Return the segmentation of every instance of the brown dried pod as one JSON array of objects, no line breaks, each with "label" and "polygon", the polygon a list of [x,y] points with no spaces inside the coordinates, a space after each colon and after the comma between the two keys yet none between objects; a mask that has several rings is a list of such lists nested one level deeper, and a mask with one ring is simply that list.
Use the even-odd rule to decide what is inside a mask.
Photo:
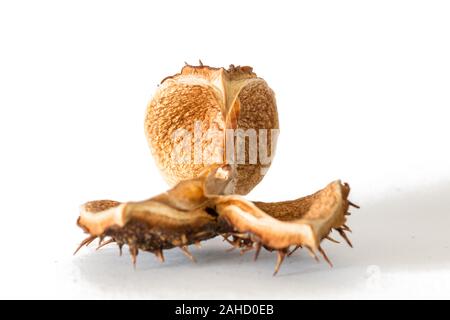
[{"label": "brown dried pod", "polygon": [[[278,117],[274,93],[263,79],[256,76],[251,67],[236,67],[231,65],[229,69],[186,65],[179,74],[165,78],[162,82],[148,106],[145,127],[149,144],[158,167],[167,181],[172,186],[181,181],[197,177],[204,168],[211,164],[232,164],[236,170],[235,180],[228,193],[233,194],[247,194],[260,182],[271,163],[250,163],[249,145],[245,146],[245,163],[235,163],[240,159],[234,159],[235,165],[226,159],[226,129],[233,129],[232,133],[255,130],[257,143],[261,144],[259,133],[263,133],[262,129],[270,130],[279,128]],[[180,131],[193,133],[189,140],[187,148],[176,150],[176,136]],[[266,138],[266,148],[272,157],[275,149],[271,138]],[[209,136],[205,137],[195,145],[195,140],[201,137],[194,137],[196,132]],[[173,159],[174,151],[177,151],[178,159]],[[179,161],[180,157],[192,161]]]},{"label": "brown dried pod", "polygon": [[[89,245],[95,238],[100,238],[99,248],[115,241],[121,250],[123,245],[128,245],[134,265],[139,250],[153,252],[159,260],[164,261],[163,250],[179,247],[192,261],[196,261],[188,251],[188,246],[220,235],[235,248],[240,249],[242,254],[255,248],[255,260],[262,248],[279,252],[274,274],[276,274],[285,257],[300,248],[306,248],[316,260],[318,251],[331,266],[330,261],[320,244],[325,239],[335,242],[328,234],[335,229],[351,247],[346,234],[350,230],[346,224],[349,206],[357,207],[348,200],[350,186],[337,180],[313,195],[291,201],[271,203],[248,201],[240,195],[248,192],[262,179],[260,163],[210,163],[179,163],[168,156],[174,147],[173,141],[168,138],[181,126],[189,127],[197,116],[206,127],[218,127],[219,140],[223,139],[223,128],[279,128],[274,97],[264,80],[257,78],[249,67],[233,67],[227,70],[202,66],[196,67],[186,66],[179,75],[167,78],[149,105],[146,121],[147,135],[158,165],[165,176],[174,186],[168,191],[144,201],[121,203],[109,200],[91,201],[82,206],[78,224],[89,236],[81,242],[76,252],[84,245]],[[223,153],[223,145],[212,143],[212,149],[216,148]],[[184,154],[190,156],[193,150],[187,147],[188,152]],[[251,151],[245,149],[246,156]],[[201,144],[202,153],[205,146]]]}]

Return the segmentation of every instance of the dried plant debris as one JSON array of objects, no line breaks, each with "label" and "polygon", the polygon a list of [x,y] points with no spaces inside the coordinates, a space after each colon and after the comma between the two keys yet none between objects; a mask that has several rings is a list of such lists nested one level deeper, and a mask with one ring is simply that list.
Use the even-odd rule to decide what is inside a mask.
[{"label": "dried plant debris", "polygon": [[[233,148],[233,158],[229,158],[229,147],[227,136],[231,130],[253,130],[265,133],[269,130],[278,130],[278,117],[274,94],[263,79],[257,77],[250,67],[211,68],[202,64],[198,66],[185,66],[179,74],[165,78],[148,106],[145,126],[148,140],[159,169],[172,187],[168,191],[144,201],[122,203],[110,200],[91,201],[83,205],[77,224],[89,235],[80,244],[75,252],[99,238],[98,249],[116,242],[122,254],[122,247],[127,244],[134,266],[140,251],[152,252],[163,263],[165,250],[177,248],[192,261],[196,261],[189,250],[189,246],[219,236],[242,253],[254,250],[256,260],[262,248],[277,252],[277,259],[274,275],[278,272],[285,258],[299,249],[306,249],[317,261],[319,255],[332,266],[330,260],[321,246],[322,240],[338,242],[329,235],[334,230],[351,246],[347,233],[352,231],[346,224],[350,206],[359,208],[348,200],[350,189],[348,184],[337,181],[331,183],[323,189],[309,196],[290,201],[268,203],[247,201],[243,196],[261,181],[273,158],[276,142],[259,135],[253,140],[248,136],[250,143],[237,151]],[[252,141],[256,143],[257,156],[270,154],[269,161],[252,161]],[[207,138],[199,141],[198,136],[189,136],[188,127],[200,130]],[[188,135],[180,138],[176,134],[180,128]],[[234,161],[240,151],[245,161]],[[197,161],[195,151],[200,151],[203,161]],[[239,135],[233,135],[231,141],[238,144]],[[173,157],[174,151],[183,157]],[[183,149],[176,144],[183,141]]]},{"label": "dried plant debris", "polygon": [[262,248],[272,251],[277,251],[278,258],[274,274],[277,273],[285,257],[300,248],[305,248],[316,260],[319,253],[331,265],[330,261],[320,244],[325,239],[336,242],[329,234],[335,229],[351,247],[346,232],[351,232],[346,223],[349,208],[353,204],[347,200],[350,190],[349,186],[338,181],[332,182],[322,190],[310,196],[291,201],[271,203],[249,201],[239,195],[223,195],[222,193],[232,179],[232,166],[212,166],[206,170],[197,178],[181,182],[166,192],[144,201],[121,203],[109,200],[104,200],[89,202],[82,206],[78,224],[89,236],[79,245],[77,252],[82,246],[90,244],[96,238],[100,239],[99,248],[111,243],[117,243],[121,252],[123,245],[128,245],[134,265],[139,250],[154,253],[159,260],[164,261],[163,250],[178,248],[191,260],[196,261],[188,250],[189,246],[220,235],[235,248],[244,253],[251,250],[255,250],[255,261]]}]

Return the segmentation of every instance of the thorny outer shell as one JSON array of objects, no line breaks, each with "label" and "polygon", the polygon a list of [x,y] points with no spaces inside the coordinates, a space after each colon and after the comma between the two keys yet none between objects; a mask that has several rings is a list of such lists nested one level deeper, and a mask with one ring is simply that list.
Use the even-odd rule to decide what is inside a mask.
[{"label": "thorny outer shell", "polygon": [[[274,93],[263,79],[256,76],[251,67],[236,67],[232,65],[229,69],[186,65],[180,73],[164,79],[148,105],[145,123],[147,138],[157,165],[168,183],[172,186],[183,180],[193,179],[210,164],[215,163],[219,164],[226,163],[225,151],[225,129],[256,129],[267,129],[270,135],[270,129],[279,129],[277,109]],[[262,179],[270,164],[261,165],[259,161],[255,164],[249,164],[248,144],[246,147],[246,164],[236,164],[237,173],[234,182],[227,194],[246,194],[254,188]],[[175,145],[180,142],[174,136],[178,130],[182,129],[194,134],[196,121],[201,121],[201,132],[205,133],[210,129],[216,130],[217,134],[203,140],[201,144],[202,153],[211,152],[211,158],[196,164],[194,158],[195,145],[193,140],[190,150],[178,150]],[[171,158],[175,149],[179,155],[185,156],[192,161],[175,161]],[[276,152],[269,135],[266,145],[269,155]],[[216,151],[220,159],[215,159]],[[257,135],[258,144],[262,142]]]},{"label": "thorny outer shell", "polygon": [[181,182],[167,192],[144,201],[123,203],[108,200],[94,201],[83,205],[78,223],[90,236],[80,247],[98,237],[103,238],[109,235],[121,248],[125,243],[129,246],[134,262],[138,250],[154,252],[159,258],[163,260],[162,250],[179,247],[188,255],[187,246],[220,235],[224,236],[234,246],[246,251],[255,248],[258,255],[261,246],[271,251],[276,249],[279,254],[276,273],[290,247],[305,247],[314,255],[317,250],[329,261],[320,245],[321,240],[329,238],[329,233],[335,228],[351,246],[344,232],[350,229],[345,225],[347,212],[351,203],[347,200],[350,190],[349,186],[338,181],[332,183],[322,190],[310,196],[291,201],[273,203],[251,202],[238,195],[221,195],[233,177],[233,169],[229,166],[212,166],[197,178]]}]

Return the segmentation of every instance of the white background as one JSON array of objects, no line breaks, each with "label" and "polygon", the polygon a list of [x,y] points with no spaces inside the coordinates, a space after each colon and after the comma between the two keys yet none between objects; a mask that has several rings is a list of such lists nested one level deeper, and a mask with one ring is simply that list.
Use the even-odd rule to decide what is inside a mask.
[{"label": "white background", "polygon": [[[373,298],[450,298],[450,165],[449,139],[450,77],[450,2],[443,1],[51,1],[1,1],[0,6],[0,298]],[[146,105],[161,79],[179,71],[185,62],[196,63],[199,58],[211,66],[250,65],[277,93],[281,130],[276,160],[264,181],[248,196],[252,199],[268,201],[291,199],[315,191],[338,177],[352,184],[351,199],[363,207],[349,218],[355,249],[333,244],[324,245],[335,267],[315,263],[302,251],[286,261],[277,277],[271,277],[276,256],[265,252],[258,262],[234,252],[225,252],[228,246],[217,239],[192,249],[199,262],[193,265],[177,250],[166,251],[166,263],[162,265],[150,254],[141,254],[134,272],[127,253],[121,258],[114,246],[97,252],[89,247],[73,258],[72,252],[84,235],[75,225],[79,204],[95,199],[140,200],[159,193],[167,188],[153,162],[144,137],[143,123]]]}]

